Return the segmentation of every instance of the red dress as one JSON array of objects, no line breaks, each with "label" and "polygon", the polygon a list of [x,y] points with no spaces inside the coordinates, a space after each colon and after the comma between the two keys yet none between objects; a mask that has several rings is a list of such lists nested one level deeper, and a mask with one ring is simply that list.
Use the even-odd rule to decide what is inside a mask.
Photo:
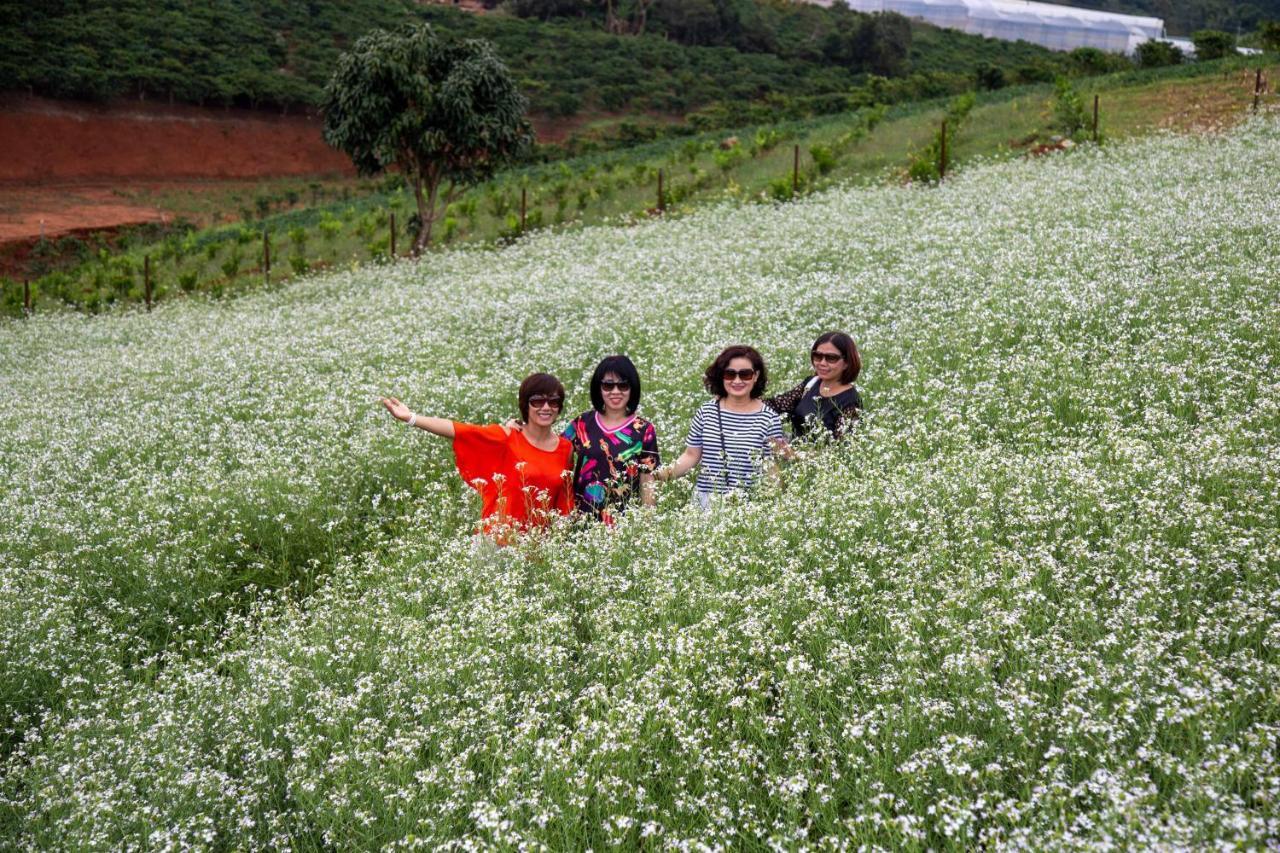
[{"label": "red dress", "polygon": [[572,482],[572,444],[561,436],[555,450],[547,451],[537,448],[517,429],[507,434],[499,424],[483,426],[454,422],[455,435],[453,445],[457,468],[464,481],[482,496],[482,531],[503,542],[511,530],[546,525],[554,515],[569,515],[574,505]]}]

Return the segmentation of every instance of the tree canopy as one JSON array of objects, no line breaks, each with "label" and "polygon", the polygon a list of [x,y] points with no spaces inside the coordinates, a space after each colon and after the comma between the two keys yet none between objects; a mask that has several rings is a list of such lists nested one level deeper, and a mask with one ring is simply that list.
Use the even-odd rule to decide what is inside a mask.
[{"label": "tree canopy", "polygon": [[526,115],[527,102],[490,43],[477,39],[457,40],[442,38],[427,24],[415,24],[393,31],[375,30],[360,38],[351,50],[343,54],[324,92],[324,136],[330,144],[349,155],[360,174],[370,175],[394,166],[400,169],[413,186],[421,224],[413,249],[418,252],[429,242],[432,226],[461,186],[485,179],[501,166],[523,154],[532,143],[532,130]]}]

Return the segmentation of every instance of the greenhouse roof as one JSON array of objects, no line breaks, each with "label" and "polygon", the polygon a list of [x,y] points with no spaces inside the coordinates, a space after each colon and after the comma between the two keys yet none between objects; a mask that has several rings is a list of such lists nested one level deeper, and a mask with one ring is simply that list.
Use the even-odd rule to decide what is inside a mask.
[{"label": "greenhouse roof", "polygon": [[[847,0],[849,7],[862,12],[895,12],[943,27],[957,29],[968,33],[1009,40],[1022,40],[1061,50],[1090,47],[1116,52],[1130,53],[1143,41],[1164,37],[1164,24],[1161,18],[1127,15],[1039,2],[1019,2],[1015,0]],[[814,0],[821,5],[831,5],[831,0]]]}]

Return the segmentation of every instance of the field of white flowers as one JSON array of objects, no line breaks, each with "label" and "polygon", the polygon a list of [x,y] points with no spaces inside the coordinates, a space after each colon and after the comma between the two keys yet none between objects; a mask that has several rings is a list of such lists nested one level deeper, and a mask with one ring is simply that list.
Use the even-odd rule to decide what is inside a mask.
[{"label": "field of white flowers", "polygon": [[[534,236],[508,249],[434,254],[419,264],[358,268],[224,303],[172,302],[149,314],[39,317],[0,326],[0,847],[60,848],[647,847],[699,848],[1258,846],[1280,839],[1280,408],[1280,125],[1261,120],[1213,139],[1164,138],[1050,159],[971,168],[939,188],[859,187],[784,206],[719,207],[673,221]],[[867,419],[848,445],[810,454],[767,490],[710,518],[688,509],[689,483],[667,486],[655,511],[633,512],[616,531],[566,532],[491,556],[470,546],[477,505],[454,474],[447,444],[393,422],[375,400],[394,393],[417,411],[482,422],[511,416],[517,381],[533,368],[555,371],[570,387],[570,412],[589,407],[584,381],[600,355],[625,350],[638,362],[664,454],[679,453],[706,362],[728,342],[754,342],[766,355],[778,390],[804,377],[810,340],[827,327],[849,330],[864,350]]]}]

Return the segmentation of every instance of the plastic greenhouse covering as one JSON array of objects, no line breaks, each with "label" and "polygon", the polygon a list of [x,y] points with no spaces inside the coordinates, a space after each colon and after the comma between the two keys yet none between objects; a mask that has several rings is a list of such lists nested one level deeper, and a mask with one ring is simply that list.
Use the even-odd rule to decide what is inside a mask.
[{"label": "plastic greenhouse covering", "polygon": [[[1164,37],[1164,24],[1161,18],[1126,15],[1038,2],[1016,2],[1012,0],[847,0],[849,7],[860,12],[896,12],[908,17],[918,18],[938,26],[1005,40],[1023,40],[1057,50],[1092,47],[1111,52],[1132,53],[1141,42]],[[815,0],[821,5],[831,5],[831,0]]]}]

